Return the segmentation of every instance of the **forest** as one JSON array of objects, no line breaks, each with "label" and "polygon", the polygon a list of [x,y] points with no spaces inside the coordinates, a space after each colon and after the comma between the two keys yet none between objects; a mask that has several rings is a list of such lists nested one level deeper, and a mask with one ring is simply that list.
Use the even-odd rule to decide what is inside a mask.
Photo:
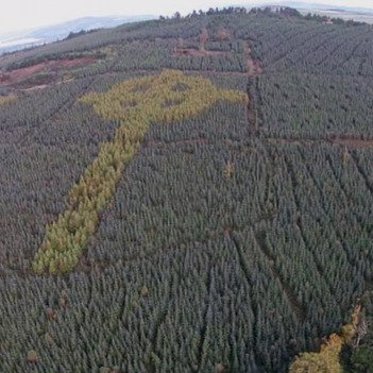
[{"label": "forest", "polygon": [[130,24],[108,29],[75,34],[62,41],[0,56],[0,372],[180,373],[373,373],[373,80],[373,28],[367,24],[300,15],[296,10],[225,8]]}]

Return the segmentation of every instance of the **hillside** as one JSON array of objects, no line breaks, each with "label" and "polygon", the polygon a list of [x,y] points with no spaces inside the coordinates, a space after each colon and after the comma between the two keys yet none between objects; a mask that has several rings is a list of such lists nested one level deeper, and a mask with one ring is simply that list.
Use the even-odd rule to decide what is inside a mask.
[{"label": "hillside", "polygon": [[[328,24],[317,17],[307,19],[289,9],[276,13],[254,10],[248,13],[241,8],[130,24],[80,35],[58,42],[0,57],[0,295],[0,372],[201,373],[285,373],[296,355],[304,351],[318,351],[325,338],[350,321],[353,307],[361,303],[365,317],[372,320],[373,262],[372,222],[373,218],[373,30],[370,25],[349,23]],[[371,354],[373,340],[371,328],[347,362],[350,373],[364,372],[353,362]]]},{"label": "hillside", "polygon": [[6,53],[33,47],[53,42],[64,39],[72,33],[86,32],[92,30],[107,28],[112,28],[120,25],[124,23],[137,22],[152,19],[156,17],[143,15],[145,16],[140,16],[126,17],[122,16],[114,17],[87,17],[81,18],[55,25],[42,27],[24,31],[14,32],[6,34],[0,34],[0,55]]}]

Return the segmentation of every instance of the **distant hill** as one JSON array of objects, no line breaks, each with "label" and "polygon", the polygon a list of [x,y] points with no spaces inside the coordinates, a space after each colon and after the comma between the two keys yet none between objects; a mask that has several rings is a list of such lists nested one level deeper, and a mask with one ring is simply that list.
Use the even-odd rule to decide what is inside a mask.
[{"label": "distant hill", "polygon": [[264,1],[258,5],[261,6],[285,6],[293,8],[299,10],[303,14],[309,13],[316,14],[333,18],[341,18],[345,20],[351,20],[373,24],[373,8],[369,8],[340,6],[334,6],[325,4],[321,4],[309,2],[295,1],[268,1]]},{"label": "distant hill", "polygon": [[36,29],[2,35],[0,35],[0,54],[14,51],[34,46],[52,42],[66,38],[71,32],[76,33],[82,30],[89,31],[89,30],[114,27],[124,23],[136,22],[155,18],[154,16],[148,15],[144,15],[142,16],[137,16],[127,17],[123,16],[93,17],[85,17],[55,25],[43,27]]},{"label": "distant hill", "polygon": [[331,10],[345,12],[354,12],[354,13],[358,12],[364,14],[373,14],[373,8],[369,8],[350,6],[335,5],[316,3],[304,1],[279,1],[263,0],[262,2],[258,2],[255,6],[268,5],[277,5],[286,6],[298,9],[304,9],[327,10]]}]

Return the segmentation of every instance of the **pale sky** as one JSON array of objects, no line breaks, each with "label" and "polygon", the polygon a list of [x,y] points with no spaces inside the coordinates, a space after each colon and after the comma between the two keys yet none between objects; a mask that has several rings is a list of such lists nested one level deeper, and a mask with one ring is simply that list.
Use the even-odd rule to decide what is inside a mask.
[{"label": "pale sky", "polygon": [[[41,26],[50,25],[85,16],[94,16],[117,15],[125,16],[130,15],[170,15],[179,10],[183,14],[189,13],[194,9],[207,9],[210,7],[220,7],[235,4],[240,4],[248,6],[266,2],[275,3],[280,3],[280,0],[211,0],[111,0],[0,0],[0,33],[28,29]],[[309,0],[310,3],[319,3],[331,5],[343,5],[348,6],[373,8],[373,0]]]}]

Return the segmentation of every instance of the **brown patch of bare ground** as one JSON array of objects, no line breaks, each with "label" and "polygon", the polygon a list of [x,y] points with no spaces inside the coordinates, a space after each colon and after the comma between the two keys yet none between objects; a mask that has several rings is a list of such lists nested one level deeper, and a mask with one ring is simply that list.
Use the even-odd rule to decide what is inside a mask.
[{"label": "brown patch of bare ground", "polygon": [[364,139],[358,138],[352,135],[343,134],[338,136],[332,135],[324,139],[297,138],[293,139],[283,138],[275,138],[267,137],[267,140],[271,143],[284,145],[285,144],[301,145],[304,146],[316,144],[327,144],[341,146],[350,149],[356,149],[369,148],[373,147],[373,139]]},{"label": "brown patch of bare ground", "polygon": [[373,139],[360,139],[351,137],[349,138],[337,138],[331,141],[335,144],[336,144],[349,148],[368,148],[373,147]]},{"label": "brown patch of bare ground", "polygon": [[252,51],[250,46],[249,43],[247,43],[244,50],[246,59],[247,67],[247,69],[249,77],[255,77],[262,74],[263,73],[263,69],[259,61],[253,59],[252,56]]},{"label": "brown patch of bare ground", "polygon": [[74,68],[75,67],[85,66],[94,63],[97,59],[93,57],[80,57],[82,58],[70,59],[52,60],[37,64],[27,67],[17,69],[4,73],[0,73],[0,85],[6,86],[10,86],[21,82],[32,77],[37,74],[44,72],[57,72],[61,70]]}]

